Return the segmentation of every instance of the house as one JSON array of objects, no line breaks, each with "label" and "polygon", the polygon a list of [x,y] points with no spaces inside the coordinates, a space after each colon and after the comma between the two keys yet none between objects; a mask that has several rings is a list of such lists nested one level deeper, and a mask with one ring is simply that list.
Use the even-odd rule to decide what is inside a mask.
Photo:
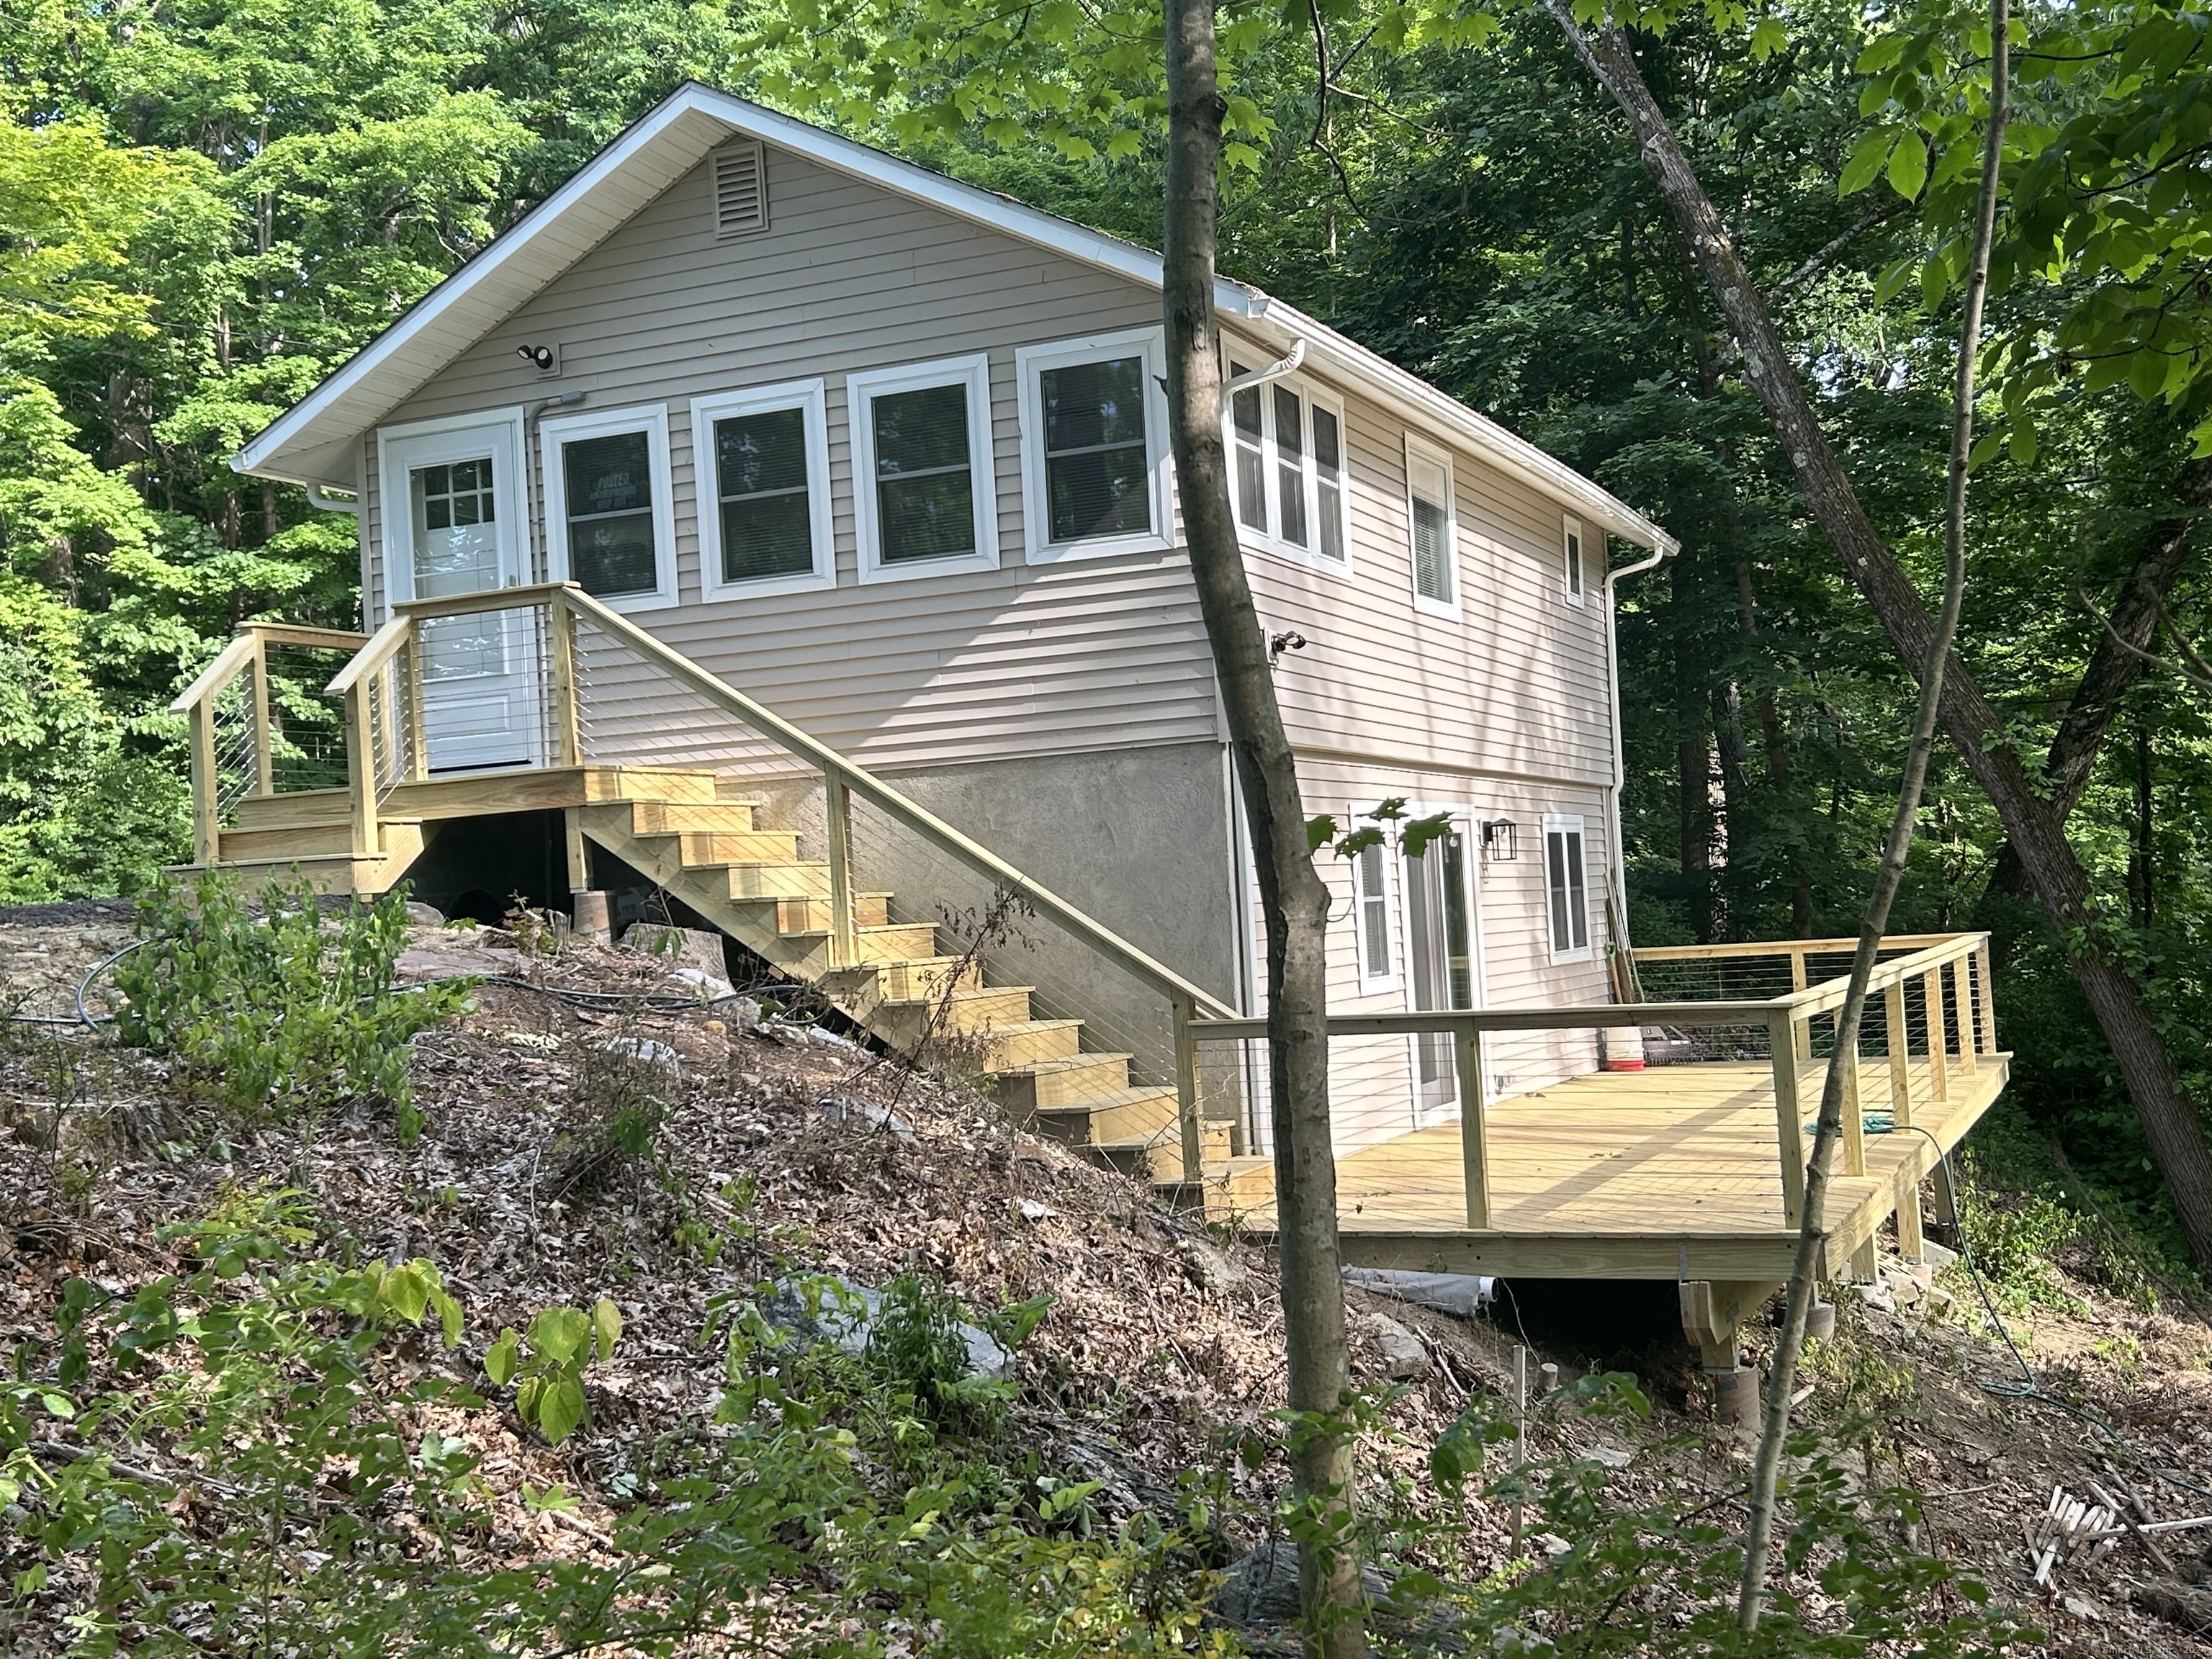
[{"label": "house", "polygon": [[[1263,945],[1211,657],[1176,521],[1166,428],[1158,256],[714,90],[684,86],[245,447],[233,465],[359,514],[363,633],[263,629],[183,698],[201,741],[202,861],[314,866],[334,884],[425,890],[651,887],[672,896],[885,1036],[915,1037],[955,1010],[1007,1100],[1100,1146],[1153,1147],[1155,1173],[1267,1150],[1250,1045],[1199,1057],[1188,1027],[1258,1009]],[[1662,554],[1665,532],[1586,477],[1319,322],[1226,279],[1215,294],[1232,388],[1224,413],[1249,573],[1310,812],[1449,814],[1454,832],[1411,862],[1386,849],[1325,864],[1343,922],[1332,932],[1332,1008],[1348,1016],[1606,1004],[1623,927],[1611,543]],[[1445,1030],[1347,1036],[1335,1115],[1343,1153],[1457,1121],[1468,1080],[1500,1103],[1595,1072],[1602,1038],[1588,1023],[1492,1032],[1472,1069]],[[285,792],[266,703],[270,651],[345,650],[349,787]],[[258,774],[224,781],[219,726],[240,719]],[[986,915],[1013,869],[1026,914]]]}]

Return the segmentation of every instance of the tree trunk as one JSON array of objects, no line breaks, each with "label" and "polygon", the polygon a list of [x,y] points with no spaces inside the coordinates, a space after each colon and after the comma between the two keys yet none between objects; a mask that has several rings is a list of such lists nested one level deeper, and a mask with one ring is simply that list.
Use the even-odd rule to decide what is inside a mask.
[{"label": "tree trunk", "polygon": [[[1811,509],[1907,665],[1925,663],[1936,629],[1920,596],[1873,526],[1822,431],[1753,279],[1643,77],[1626,40],[1610,28],[1591,36],[1576,22],[1568,0],[1545,0],[1579,56],[1628,118],[1647,168],[1656,181],[1741,348],[1747,373],[1788,453]],[[2016,752],[2004,740],[2002,722],[1961,665],[1952,659],[1942,679],[1941,721],[1979,787],[1990,799],[2067,950],[2075,976],[2106,1037],[2197,1262],[2212,1267],[2212,1153],[2196,1110],[2179,1093],[2170,1057],[2133,981],[2099,948],[2090,886],[2051,803],[2041,798]]]},{"label": "tree trunk", "polygon": [[[1271,1110],[1275,1144],[1278,1237],[1291,1411],[1334,1419],[1350,1387],[1329,1109],[1325,947],[1330,893],[1314,866],[1297,775],[1244,567],[1231,498],[1222,416],[1221,362],[1213,302],[1218,169],[1224,101],[1216,84],[1215,0],[1165,0],[1170,127],[1164,233],[1164,298],[1171,442],[1185,533],[1248,814],[1266,930]],[[1352,1533],[1351,1448],[1343,1435],[1326,1430],[1293,1432],[1293,1477],[1321,1541],[1300,1546],[1301,1593],[1311,1652],[1332,1659],[1364,1655],[1361,1569]]]}]

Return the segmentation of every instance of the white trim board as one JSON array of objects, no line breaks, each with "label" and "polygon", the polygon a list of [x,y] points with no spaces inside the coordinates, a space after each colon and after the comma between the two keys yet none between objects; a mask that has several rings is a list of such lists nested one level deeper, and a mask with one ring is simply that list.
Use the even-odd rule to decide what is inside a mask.
[{"label": "white trim board", "polygon": [[[1150,289],[1162,286],[1159,254],[973,186],[697,82],[686,82],[634,123],[559,188],[434,289],[231,458],[234,471],[285,481],[351,489],[357,437],[734,135],[744,136]],[[1285,348],[1303,338],[1315,368],[1344,376],[1438,438],[1465,441],[1496,466],[1585,512],[1595,524],[1640,546],[1670,550],[1677,544],[1659,526],[1562,463],[1377,355],[1255,288],[1218,278],[1213,301],[1222,315],[1242,319],[1265,343]]]}]

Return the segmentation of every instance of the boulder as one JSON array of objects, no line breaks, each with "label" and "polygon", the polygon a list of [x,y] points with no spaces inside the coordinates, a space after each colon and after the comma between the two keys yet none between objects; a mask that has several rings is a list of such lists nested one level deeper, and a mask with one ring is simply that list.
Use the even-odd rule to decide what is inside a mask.
[{"label": "boulder", "polygon": [[1382,1373],[1393,1381],[1412,1381],[1426,1374],[1431,1363],[1427,1349],[1414,1333],[1395,1320],[1378,1315],[1370,1317],[1370,1327],[1381,1349]]},{"label": "boulder", "polygon": [[[771,1323],[812,1341],[827,1343],[855,1358],[866,1352],[870,1331],[879,1315],[883,1299],[881,1291],[837,1275],[823,1275],[814,1281],[786,1281],[778,1285],[761,1310]],[[988,1332],[964,1321],[957,1326],[968,1350],[969,1376],[992,1381],[1004,1381],[1012,1374],[1014,1356]]]},{"label": "boulder", "polygon": [[620,949],[659,958],[669,969],[692,968],[719,981],[727,974],[722,936],[716,933],[638,921],[629,927],[621,936]]}]

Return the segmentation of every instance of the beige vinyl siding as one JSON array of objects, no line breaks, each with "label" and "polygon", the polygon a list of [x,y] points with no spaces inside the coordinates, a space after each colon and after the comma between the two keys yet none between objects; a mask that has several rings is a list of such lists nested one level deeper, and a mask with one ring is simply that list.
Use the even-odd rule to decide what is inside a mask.
[{"label": "beige vinyl siding", "polygon": [[[1211,661],[1185,557],[1137,553],[1029,567],[1024,555],[1016,347],[1157,324],[1158,295],[771,149],[767,154],[770,231],[719,242],[711,228],[708,168],[697,167],[389,416],[386,424],[514,406],[582,389],[585,411],[659,403],[669,412],[679,602],[633,613],[633,619],[816,735],[874,765],[920,765],[1215,738]],[[859,583],[847,374],[978,352],[989,354],[1000,568]],[[690,427],[690,400],[713,392],[820,377],[825,382],[837,587],[702,604],[698,520],[702,465]],[[522,343],[560,344],[563,374],[543,380],[514,353]],[[526,460],[533,505],[532,556],[544,569],[538,446],[533,431]],[[377,570],[367,596],[380,617],[386,586]]]},{"label": "beige vinyl siding", "polygon": [[[1406,495],[1405,425],[1382,407],[1328,386],[1344,398],[1349,477],[1349,578],[1252,550],[1246,561],[1263,628],[1299,631],[1308,644],[1280,659],[1275,681],[1290,738],[1299,749],[1453,769],[1600,783],[1613,775],[1601,589],[1594,581],[1583,607],[1564,599],[1563,507],[1425,432],[1425,441],[1453,456],[1457,619],[1417,611],[1413,601],[1410,526]],[[1240,362],[1267,354],[1249,345],[1238,349]]]},{"label": "beige vinyl siding", "polygon": [[[1422,812],[1449,811],[1467,837],[1467,859],[1475,890],[1471,919],[1477,933],[1476,1001],[1493,1009],[1607,1001],[1605,895],[1611,875],[1601,792],[1585,785],[1556,786],[1366,764],[1309,756],[1300,759],[1300,783],[1307,811],[1334,814],[1343,827],[1382,799],[1401,796]],[[1406,1038],[1339,1038],[1332,1045],[1333,1122],[1339,1152],[1378,1143],[1415,1127],[1412,1047]],[[1394,845],[1390,852],[1389,921],[1397,983],[1389,990],[1364,993],[1359,975],[1353,873],[1349,861],[1327,854],[1316,863],[1333,895],[1328,943],[1328,1000],[1332,1013],[1395,1013],[1414,1006],[1406,969],[1407,929],[1402,862]],[[1542,828],[1547,813],[1583,817],[1591,951],[1584,960],[1554,963],[1550,951]],[[1567,1031],[1516,1033],[1492,1038],[1486,1044],[1485,1067],[1492,1099],[1522,1094],[1595,1069],[1600,1060],[1594,1033]],[[1518,825],[1516,856],[1511,862],[1483,863],[1475,825],[1507,817]],[[1264,961],[1264,940],[1255,933],[1254,958]],[[1449,1109],[1424,1121],[1450,1121],[1457,1110]]]}]

